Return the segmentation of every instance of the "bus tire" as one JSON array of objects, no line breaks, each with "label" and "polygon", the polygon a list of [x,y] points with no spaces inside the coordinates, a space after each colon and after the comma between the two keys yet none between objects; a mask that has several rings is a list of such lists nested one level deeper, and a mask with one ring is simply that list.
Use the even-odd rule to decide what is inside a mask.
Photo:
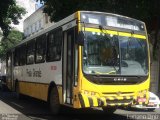
[{"label": "bus tire", "polygon": [[156,108],[148,108],[148,111],[153,112],[155,109]]},{"label": "bus tire", "polygon": [[102,109],[104,110],[102,111],[108,114],[113,114],[116,110],[118,108],[112,107],[114,108],[110,107],[103,107]]},{"label": "bus tire", "polygon": [[49,103],[50,109],[52,114],[55,115],[59,114],[60,112],[61,107],[59,99],[58,91],[56,87],[55,87],[51,88],[51,90],[49,99]]},{"label": "bus tire", "polygon": [[19,99],[23,99],[23,95],[21,94],[20,93],[19,86],[19,82],[17,80],[16,85],[15,91],[16,93],[16,98]]}]

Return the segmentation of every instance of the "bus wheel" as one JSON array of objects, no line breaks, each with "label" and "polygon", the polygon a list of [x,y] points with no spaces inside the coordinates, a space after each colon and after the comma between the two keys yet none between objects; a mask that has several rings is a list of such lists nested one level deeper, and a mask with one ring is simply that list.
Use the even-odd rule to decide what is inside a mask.
[{"label": "bus wheel", "polygon": [[51,89],[49,101],[51,113],[54,115],[58,114],[59,112],[60,114],[60,108],[61,108],[60,104],[59,99],[58,91],[56,87],[54,87]]},{"label": "bus wheel", "polygon": [[109,114],[113,114],[116,110],[118,108],[112,107],[114,108],[110,107],[104,107],[102,108],[105,113]]},{"label": "bus wheel", "polygon": [[149,108],[148,111],[153,112],[155,109],[156,108]]},{"label": "bus wheel", "polygon": [[15,92],[16,90],[16,95],[17,99],[23,99],[23,95],[21,94],[20,93],[19,88],[19,84],[20,83],[16,82],[16,87]]}]

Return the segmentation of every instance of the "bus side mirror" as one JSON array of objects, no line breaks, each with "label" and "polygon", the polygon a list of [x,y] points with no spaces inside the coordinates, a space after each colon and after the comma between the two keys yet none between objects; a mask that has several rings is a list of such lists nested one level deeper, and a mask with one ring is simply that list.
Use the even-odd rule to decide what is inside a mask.
[{"label": "bus side mirror", "polygon": [[81,31],[80,31],[77,38],[77,42],[75,42],[79,45],[83,46],[84,44],[84,40],[85,36],[83,32]]}]

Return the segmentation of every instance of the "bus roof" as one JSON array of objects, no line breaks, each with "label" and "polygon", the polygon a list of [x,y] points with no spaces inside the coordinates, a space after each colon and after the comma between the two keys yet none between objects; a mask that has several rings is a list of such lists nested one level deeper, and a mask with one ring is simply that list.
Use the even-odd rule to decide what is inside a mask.
[{"label": "bus roof", "polygon": [[28,37],[20,42],[19,44],[9,50],[14,50],[14,48],[24,43],[37,37],[48,32],[53,29],[58,28],[58,27],[63,25],[77,18],[78,16],[78,12],[81,13],[87,13],[98,14],[111,15],[124,18],[131,19],[141,23],[143,24],[145,23],[141,21],[133,18],[117,14],[104,12],[94,11],[78,11],[61,20],[57,22],[48,28],[44,29],[43,29],[40,31]]}]

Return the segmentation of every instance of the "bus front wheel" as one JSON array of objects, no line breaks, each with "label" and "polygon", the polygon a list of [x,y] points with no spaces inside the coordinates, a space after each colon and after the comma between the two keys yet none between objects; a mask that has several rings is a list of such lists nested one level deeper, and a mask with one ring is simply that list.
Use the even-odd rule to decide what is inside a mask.
[{"label": "bus front wheel", "polygon": [[61,106],[60,105],[59,98],[58,91],[56,87],[54,87],[51,89],[49,101],[51,113],[54,115],[58,114],[60,111]]}]

